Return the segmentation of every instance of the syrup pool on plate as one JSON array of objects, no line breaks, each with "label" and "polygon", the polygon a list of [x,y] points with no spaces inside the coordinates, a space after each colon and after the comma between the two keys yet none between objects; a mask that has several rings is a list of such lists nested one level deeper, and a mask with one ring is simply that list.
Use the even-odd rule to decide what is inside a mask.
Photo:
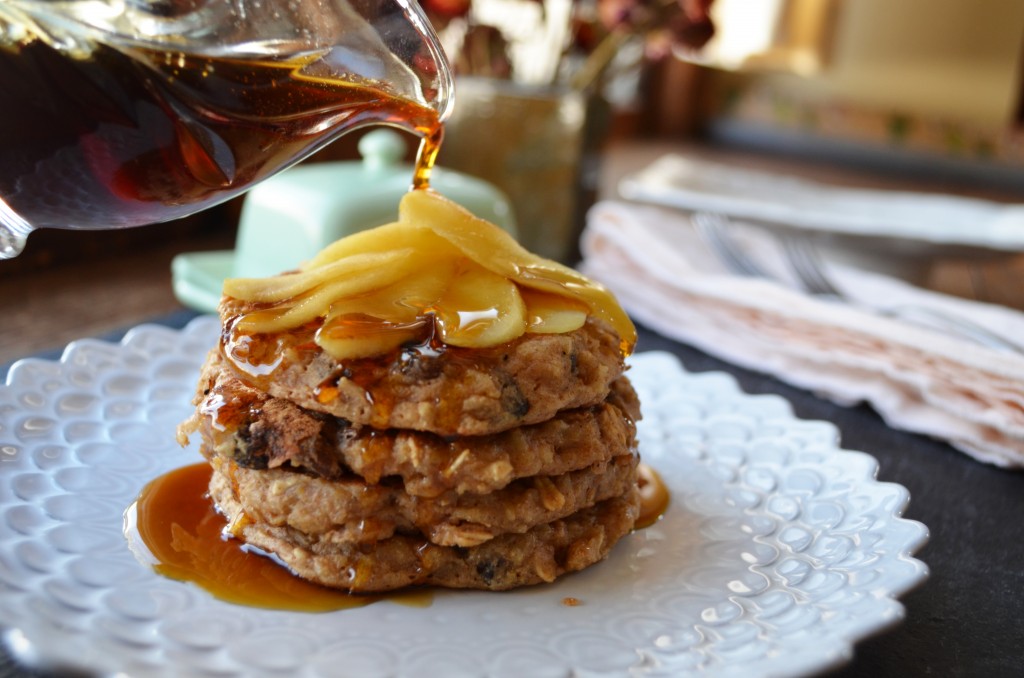
[{"label": "syrup pool on plate", "polygon": [[320,586],[299,578],[276,560],[225,535],[226,521],[215,509],[207,493],[212,468],[204,462],[176,469],[151,481],[125,513],[125,534],[136,557],[151,564],[155,572],[173,579],[194,583],[218,598],[228,602],[255,607],[308,612],[325,612],[361,607],[383,599],[417,608],[429,606],[432,600],[430,589],[416,589],[383,595],[351,595],[345,592]]}]

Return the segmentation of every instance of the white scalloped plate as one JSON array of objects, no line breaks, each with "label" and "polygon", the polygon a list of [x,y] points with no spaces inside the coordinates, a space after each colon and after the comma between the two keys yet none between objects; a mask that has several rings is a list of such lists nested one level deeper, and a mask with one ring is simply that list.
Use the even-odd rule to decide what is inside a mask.
[{"label": "white scalloped plate", "polygon": [[[904,607],[894,598],[926,579],[927,566],[910,556],[928,539],[925,526],[900,517],[909,499],[904,487],[875,481],[877,462],[865,454],[839,450],[833,425],[795,419],[784,399],[743,394],[726,374],[688,374],[669,353],[638,354],[630,374],[643,400],[640,452],[662,474],[674,501],[660,523],[627,537],[604,563],[553,584],[505,593],[438,591],[430,607],[414,608],[387,601],[337,613],[309,614],[242,608],[213,599],[195,586],[162,578],[134,559],[122,535],[122,512],[147,481],[172,468],[198,461],[198,451],[176,446],[173,429],[187,414],[199,364],[219,333],[215,319],[202,317],[181,332],[151,325],[133,329],[119,346],[85,339],[69,346],[60,363],[28,359],[14,366],[0,394],[0,618],[8,646],[22,661],[51,668],[73,668],[104,675],[332,676],[419,675],[569,676],[612,674],[765,676],[810,674],[850,659],[854,641],[901,620]],[[572,608],[561,603],[568,596],[583,602]]]}]

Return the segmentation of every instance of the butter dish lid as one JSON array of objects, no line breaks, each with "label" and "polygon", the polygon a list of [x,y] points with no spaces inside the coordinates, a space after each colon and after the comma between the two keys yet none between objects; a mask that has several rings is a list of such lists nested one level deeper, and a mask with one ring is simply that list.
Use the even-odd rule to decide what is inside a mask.
[{"label": "butter dish lid", "polygon": [[[223,280],[228,277],[262,277],[293,269],[334,241],[362,230],[396,221],[401,197],[409,190],[414,167],[400,161],[405,152],[405,143],[396,131],[381,128],[366,135],[358,143],[362,161],[325,162],[301,164],[266,180],[249,191],[243,204],[234,250],[180,254],[172,263],[173,291],[180,302],[196,310],[213,313],[220,299]],[[509,199],[491,183],[436,166],[431,175],[431,187],[475,214],[516,235],[516,226]]]}]

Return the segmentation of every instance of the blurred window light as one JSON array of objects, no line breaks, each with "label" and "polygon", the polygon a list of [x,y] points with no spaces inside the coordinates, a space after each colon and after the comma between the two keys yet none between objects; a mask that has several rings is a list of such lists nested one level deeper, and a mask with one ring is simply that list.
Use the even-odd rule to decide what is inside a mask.
[{"label": "blurred window light", "polygon": [[841,0],[717,0],[711,8],[717,34],[699,54],[679,54],[680,58],[727,70],[785,71],[809,76],[824,69],[831,46],[834,22]]}]

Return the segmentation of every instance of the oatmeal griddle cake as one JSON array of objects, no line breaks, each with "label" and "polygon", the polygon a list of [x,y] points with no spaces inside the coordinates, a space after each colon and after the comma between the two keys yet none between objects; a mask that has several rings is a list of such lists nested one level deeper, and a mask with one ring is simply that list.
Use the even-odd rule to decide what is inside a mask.
[{"label": "oatmeal griddle cake", "polygon": [[620,339],[608,324],[591,317],[580,329],[564,334],[525,334],[513,341],[498,346],[475,349],[448,346],[438,350],[423,346],[408,346],[376,358],[339,362],[312,342],[312,331],[244,336],[244,341],[232,342],[234,320],[248,306],[226,297],[220,309],[227,339],[222,349],[226,361],[240,378],[254,384],[271,395],[375,429],[396,428],[431,432],[445,436],[485,435],[548,420],[562,410],[598,404],[607,397],[611,383],[625,371]]},{"label": "oatmeal griddle cake", "polygon": [[251,470],[218,458],[212,460],[214,473],[230,479],[236,498],[250,520],[269,526],[288,526],[324,543],[373,542],[388,538],[397,533],[421,534],[432,543],[447,546],[476,546],[501,534],[526,532],[537,525],[559,519],[612,497],[621,496],[636,484],[637,456],[628,453],[560,476],[535,476],[518,480],[501,490],[484,494],[447,494],[434,498],[412,497],[403,491],[400,484],[371,484],[354,475],[341,479],[329,480],[285,469]]},{"label": "oatmeal griddle cake", "polygon": [[388,477],[399,477],[407,494],[432,498],[446,492],[484,493],[500,489],[519,477],[559,475],[632,452],[636,421],[640,416],[638,398],[625,376],[614,381],[608,399],[597,405],[563,412],[544,422],[485,436],[446,438],[423,432],[392,429],[384,431],[352,426],[348,421],[301,407],[286,399],[273,397],[243,382],[213,354],[203,369],[194,417],[181,428],[187,433],[198,431],[202,436],[204,453],[231,459],[241,466],[256,469],[289,466],[331,479],[355,473],[371,484]]},{"label": "oatmeal griddle cake", "polygon": [[622,496],[606,500],[563,519],[540,525],[522,534],[504,534],[472,548],[433,545],[421,536],[399,535],[370,544],[325,542],[295,529],[249,522],[226,475],[215,474],[210,486],[212,497],[246,542],[277,555],[300,577],[331,587],[344,589],[354,593],[368,593],[392,590],[415,584],[429,584],[443,587],[500,590],[553,581],[560,575],[585,568],[605,558],[615,543],[633,528],[639,509],[639,493],[634,486]]}]

